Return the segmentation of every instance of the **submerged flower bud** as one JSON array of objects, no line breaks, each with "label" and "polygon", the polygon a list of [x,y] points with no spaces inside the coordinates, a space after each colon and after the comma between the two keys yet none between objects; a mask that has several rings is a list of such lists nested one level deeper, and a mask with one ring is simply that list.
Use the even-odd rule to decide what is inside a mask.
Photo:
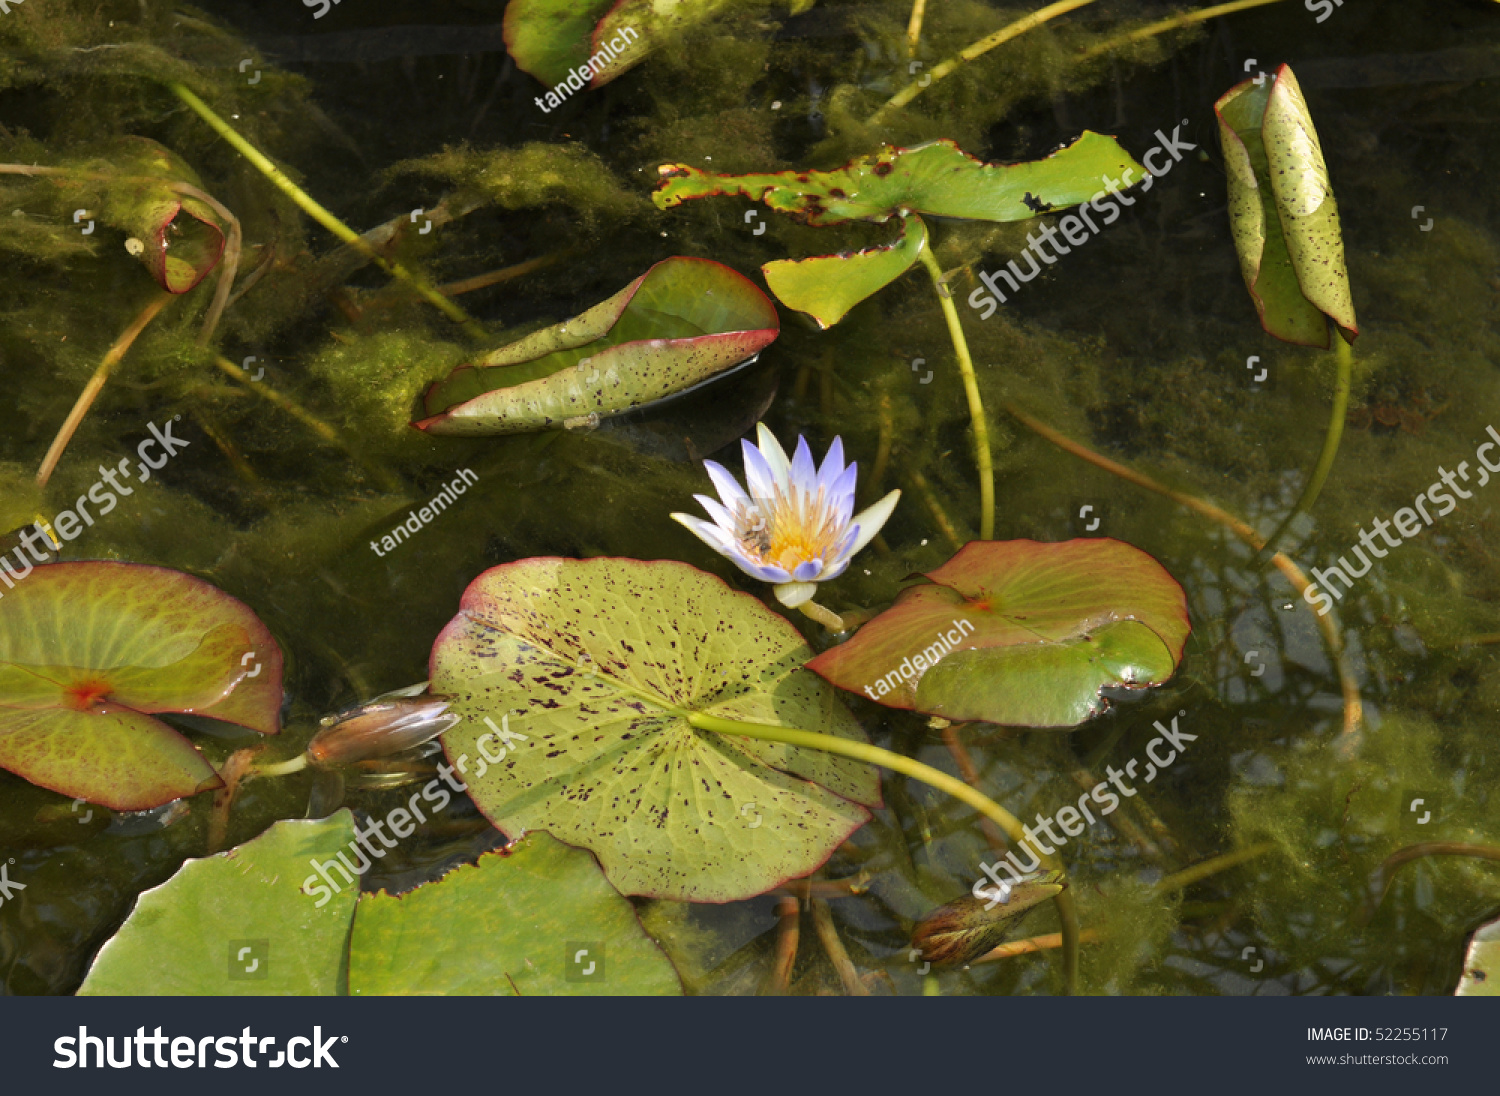
[{"label": "submerged flower bud", "polygon": [[312,763],[325,766],[345,764],[390,755],[423,744],[453,726],[462,717],[445,711],[451,702],[448,698],[430,695],[372,701],[323,720],[323,727],[308,745],[307,755]]},{"label": "submerged flower bud", "polygon": [[998,946],[1018,918],[1035,906],[1057,895],[1066,887],[1061,872],[1049,870],[1025,876],[1018,882],[998,885],[1001,894],[990,893],[989,900],[967,895],[934,911],[917,924],[912,933],[911,944],[924,960],[940,968],[967,964]]}]

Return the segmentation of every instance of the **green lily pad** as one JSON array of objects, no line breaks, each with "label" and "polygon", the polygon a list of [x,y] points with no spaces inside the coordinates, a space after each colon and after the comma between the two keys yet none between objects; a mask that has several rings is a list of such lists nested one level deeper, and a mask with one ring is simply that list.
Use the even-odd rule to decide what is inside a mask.
[{"label": "green lily pad", "polygon": [[511,0],[506,7],[503,24],[503,33],[507,49],[517,66],[550,88],[566,80],[570,72],[588,61],[593,30],[599,20],[614,5],[614,0]]},{"label": "green lily pad", "polygon": [[153,716],[166,712],[198,715],[240,725],[264,734],[278,733],[283,656],[271,634],[246,606],[195,577],[160,568],[115,561],[40,565],[0,598],[0,766],[46,788],[120,810],[147,809],[221,784],[212,767],[184,736]]},{"label": "green lily pad", "polygon": [[1465,957],[1462,977],[1455,992],[1456,996],[1500,996],[1500,919],[1481,926],[1471,937]]},{"label": "green lily pad", "polygon": [[[619,0],[599,23],[592,41],[595,57],[609,44],[615,59],[593,79],[595,87],[608,83],[645,60],[652,50],[666,41],[677,39],[682,34],[734,4],[735,0]],[[632,39],[626,32],[633,29],[637,35]]]},{"label": "green lily pad", "polygon": [[447,697],[464,720],[441,737],[445,750],[483,813],[508,835],[538,829],[595,853],[611,882],[624,893],[682,900],[723,902],[755,895],[818,867],[869,815],[865,807],[879,804],[878,774],[873,768],[825,753],[697,729],[688,722],[691,713],[819,731],[863,742],[866,737],[830,688],[801,668],[811,653],[791,625],[753,598],[683,563],[606,559],[530,559],[496,567],[479,576],[463,595],[460,612],[437,638],[430,663],[431,690]]},{"label": "green lily pad", "polygon": [[854,638],[821,654],[807,665],[833,684],[896,708],[912,709],[954,720],[979,720],[1019,726],[1072,727],[1107,709],[1101,690],[1111,686],[1149,687],[1163,683],[1174,672],[1190,629],[1185,596],[1179,585],[1150,555],[1121,542],[1101,537],[1050,544],[1026,540],[971,543],[927,577],[932,582],[904,590],[891,608],[862,627]]},{"label": "green lily pad", "polygon": [[331,860],[354,839],[353,815],[346,809],[320,821],[281,820],[256,839],[227,852],[188,861],[166,882],[141,894],[121,929],[99,951],[78,993],[82,995],[219,996],[326,995],[338,994],[349,925],[359,890],[349,886],[318,903],[305,889],[310,861]]},{"label": "green lily pad", "polygon": [[1266,331],[1286,342],[1328,348],[1330,336],[1325,316],[1339,326],[1350,343],[1358,336],[1345,262],[1339,216],[1320,145],[1305,99],[1289,66],[1282,65],[1273,81],[1243,81],[1215,103],[1226,167],[1231,225],[1244,279]]},{"label": "green lily pad", "polygon": [[659,262],[613,297],[574,318],[528,336],[458,369],[428,390],[424,401],[428,417],[413,425],[434,434],[457,435],[507,434],[583,424],[616,415],[686,392],[756,355],[779,334],[779,320],[771,301],[742,275],[713,261],[676,257]]},{"label": "green lily pad", "polygon": [[483,854],[475,865],[460,866],[439,880],[398,897],[378,893],[361,898],[350,943],[349,995],[412,994],[556,996],[681,995],[681,984],[671,962],[643,930],[629,901],[610,887],[591,855],[536,832],[501,851]]},{"label": "green lily pad", "polygon": [[903,236],[896,243],[847,254],[823,256],[800,260],[776,260],[761,267],[768,285],[778,300],[789,307],[810,314],[824,330],[840,321],[849,310],[905,273],[918,259],[927,242],[926,226],[919,216],[911,215],[902,219]]},{"label": "green lily pad", "polygon": [[1087,131],[1074,143],[1040,160],[1015,164],[987,164],[963,152],[952,140],[943,139],[909,149],[884,146],[879,152],[859,158],[837,170],[735,175],[712,174],[684,164],[659,165],[661,180],[652,197],[658,207],[666,210],[688,200],[719,195],[745,195],[810,226],[825,226],[860,219],[882,222],[893,216],[912,212],[965,219],[1013,222],[1084,202],[1105,188],[1104,176],[1118,177],[1129,168],[1145,175],[1145,170],[1110,137]]}]

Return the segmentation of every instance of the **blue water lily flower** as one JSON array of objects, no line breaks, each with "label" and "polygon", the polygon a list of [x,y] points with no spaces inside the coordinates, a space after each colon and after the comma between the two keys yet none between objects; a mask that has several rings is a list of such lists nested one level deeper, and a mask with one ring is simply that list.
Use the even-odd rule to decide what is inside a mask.
[{"label": "blue water lily flower", "polygon": [[713,521],[681,513],[670,515],[752,577],[775,584],[775,596],[790,609],[810,603],[818,584],[843,574],[852,556],[868,544],[889,518],[901,493],[896,489],[858,515],[853,515],[857,464],[844,465],[842,439],[836,436],[820,468],[815,466],[807,441],[800,436],[791,461],[764,423],[757,426],[759,446],[742,441],[748,494],[725,468],[710,460],[703,463],[721,498],[695,495]]}]

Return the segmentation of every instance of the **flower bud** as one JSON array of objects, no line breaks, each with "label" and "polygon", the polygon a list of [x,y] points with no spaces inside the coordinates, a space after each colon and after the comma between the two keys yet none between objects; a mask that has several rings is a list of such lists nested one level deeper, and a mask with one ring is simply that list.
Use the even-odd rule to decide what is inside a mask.
[{"label": "flower bud", "polygon": [[451,701],[446,697],[423,695],[372,701],[323,720],[323,727],[308,745],[307,756],[313,764],[327,766],[346,764],[386,756],[421,745],[453,726],[461,717],[446,710]]},{"label": "flower bud", "polygon": [[911,944],[920,954],[922,959],[940,968],[964,965],[985,954],[1000,944],[1015,921],[1034,906],[1055,896],[1066,887],[1061,872],[1049,870],[1022,877],[1020,882],[1008,885],[1008,896],[998,902],[967,895],[934,911],[917,924],[912,933]]}]

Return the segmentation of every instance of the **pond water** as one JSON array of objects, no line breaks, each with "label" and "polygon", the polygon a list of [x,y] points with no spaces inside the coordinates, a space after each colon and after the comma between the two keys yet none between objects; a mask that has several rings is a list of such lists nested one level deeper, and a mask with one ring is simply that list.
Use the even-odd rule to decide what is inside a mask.
[{"label": "pond water", "polygon": [[[75,175],[0,174],[1,532],[60,513],[169,424],[186,444],[63,550],[62,560],[125,560],[192,573],[242,601],[267,625],[285,656],[283,729],[266,756],[294,758],[326,715],[426,679],[433,643],[485,569],[533,557],[681,560],[765,601],[821,652],[835,639],[670,519],[710,489],[704,457],[742,473],[738,442],[763,421],[788,448],[803,434],[819,458],[837,435],[859,468],[858,507],[903,492],[879,539],[818,592],[819,603],[862,624],[981,533],[980,481],[967,392],[934,282],[917,265],[826,330],[781,304],[779,333],[752,364],[682,397],[574,429],[460,438],[412,430],[419,395],[461,363],[595,306],[671,255],[716,260],[765,288],[762,264],[891,244],[894,228],[861,220],[820,228],[734,195],[657,208],[650,198],[664,163],[724,173],[830,170],[879,149],[947,138],[985,162],[1037,161],[1093,130],[1162,171],[1080,244],[1041,253],[1027,238],[1059,215],[1007,222],[927,216],[926,227],[967,344],[989,426],[997,541],[1114,537],[1151,555],[1183,588],[1192,629],[1175,672],[1155,689],[1111,690],[1109,711],[1072,729],[954,723],[838,693],[872,743],[968,780],[1033,830],[1127,770],[1138,794],[1057,846],[1082,931],[1077,991],[1095,994],[1451,994],[1470,934],[1500,913],[1500,497],[1477,450],[1500,429],[1500,5],[1473,0],[1411,6],[1272,2],[1159,32],[1152,25],[1187,8],[1132,1],[1089,3],[946,70],[940,64],[1029,12],[1019,5],[931,0],[912,48],[910,0],[724,3],[648,33],[649,56],[606,84],[558,98],[506,53],[501,2],[346,0],[321,16],[297,1],[175,4],[33,0],[0,17],[0,162],[72,170]],[[1038,947],[926,976],[909,940],[918,919],[965,894],[1009,841],[967,804],[916,779],[884,771],[882,805],[817,867],[811,904],[800,884],[728,903],[629,898],[689,993],[1060,993],[1058,906],[1044,901],[1009,933]],[[244,781],[226,809],[208,791],[147,815],[110,810],[0,770],[0,863],[24,889],[0,895],[0,975],[7,994],[71,994],[138,899],[191,859],[250,842],[279,820],[324,817],[340,807],[382,819],[434,772],[433,757],[410,752],[403,775],[348,766]],[[1262,330],[1236,255],[1215,102],[1235,84],[1287,63],[1301,83],[1337,202],[1358,330],[1344,434],[1325,487],[1278,545],[1311,578],[1450,475],[1453,503],[1414,534],[1387,537],[1326,618],[1230,527],[1237,518],[1265,537],[1289,514],[1320,456],[1339,377],[1337,354],[1278,341]],[[148,138],[171,151],[244,233],[234,293],[207,327],[216,278],[166,300],[127,241],[153,242],[88,205],[126,158],[120,137]],[[507,841],[462,795],[363,876],[363,890],[409,891]],[[461,325],[322,228],[167,86],[179,80],[336,218],[447,295],[470,320]],[[105,354],[145,318],[46,480],[37,470]],[[168,716],[217,767],[260,736],[187,716]],[[1029,253],[1045,260],[997,309],[975,307],[982,280]],[[194,261],[196,227],[179,214],[161,255]],[[778,982],[788,897],[799,897],[800,944]],[[450,507],[406,524],[457,476],[467,488]],[[1158,726],[1176,729],[1168,762]]]}]

